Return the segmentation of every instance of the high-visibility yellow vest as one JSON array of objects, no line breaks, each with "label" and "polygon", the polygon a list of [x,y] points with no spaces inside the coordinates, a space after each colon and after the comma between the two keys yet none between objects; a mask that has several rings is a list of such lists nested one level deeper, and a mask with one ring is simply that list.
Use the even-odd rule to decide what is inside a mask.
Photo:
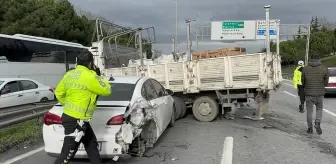
[{"label": "high-visibility yellow vest", "polygon": [[99,76],[93,71],[81,65],[77,65],[75,69],[67,72],[61,80],[57,86],[55,90],[55,95],[57,99],[63,107],[63,113],[75,118],[82,120],[89,120],[92,116],[96,107],[97,96],[107,96],[111,94],[111,86],[108,81]]},{"label": "high-visibility yellow vest", "polygon": [[299,66],[294,70],[293,81],[293,87],[296,88],[297,88],[297,85],[302,85],[301,77],[302,75],[301,71],[298,70],[304,66]]}]

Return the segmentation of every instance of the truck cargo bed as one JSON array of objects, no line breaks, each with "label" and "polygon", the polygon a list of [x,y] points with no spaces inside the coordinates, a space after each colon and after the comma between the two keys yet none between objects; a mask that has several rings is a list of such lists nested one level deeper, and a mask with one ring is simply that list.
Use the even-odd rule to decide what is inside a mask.
[{"label": "truck cargo bed", "polygon": [[[145,76],[149,76],[159,81],[163,86],[176,92],[193,93],[197,93],[201,91],[220,90],[234,89],[253,88],[264,90],[269,90],[274,88],[279,85],[282,80],[281,73],[280,56],[277,54],[266,55],[265,53],[255,53],[249,54],[203,59],[182,62],[155,64],[145,65]],[[140,69],[139,67],[123,67],[119,68],[111,68],[104,71],[105,75],[110,76],[141,76]]]}]

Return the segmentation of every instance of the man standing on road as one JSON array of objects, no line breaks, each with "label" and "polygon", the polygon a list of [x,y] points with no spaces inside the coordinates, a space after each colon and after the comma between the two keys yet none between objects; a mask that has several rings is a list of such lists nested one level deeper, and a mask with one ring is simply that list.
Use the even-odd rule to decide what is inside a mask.
[{"label": "man standing on road", "polygon": [[305,98],[304,89],[302,85],[302,79],[301,81],[302,74],[302,70],[304,67],[304,62],[301,60],[300,60],[297,67],[294,71],[293,82],[293,87],[297,89],[299,97],[300,97],[300,101],[299,110],[301,113],[304,113],[304,106]]},{"label": "man standing on road", "polygon": [[76,68],[67,72],[58,85],[55,90],[55,94],[58,100],[63,107],[62,122],[64,129],[65,136],[63,145],[60,156],[58,158],[55,162],[55,164],[66,164],[74,157],[80,144],[83,143],[89,159],[90,163],[101,164],[98,146],[97,139],[88,121],[91,119],[96,107],[96,101],[98,96],[107,96],[111,94],[111,86],[108,81],[101,78],[98,69],[93,63],[93,57],[92,53],[88,51],[85,51],[78,55]]},{"label": "man standing on road", "polygon": [[325,93],[325,86],[327,86],[328,82],[328,72],[327,68],[323,66],[320,62],[317,57],[319,57],[316,55],[311,57],[313,58],[312,59],[308,66],[304,67],[302,71],[302,85],[303,85],[306,97],[307,119],[308,128],[307,132],[309,133],[313,133],[313,126],[312,122],[313,108],[314,104],[316,107],[316,113],[315,126],[316,131],[318,134],[322,134],[322,130],[320,126],[322,118],[323,108],[323,101]]}]

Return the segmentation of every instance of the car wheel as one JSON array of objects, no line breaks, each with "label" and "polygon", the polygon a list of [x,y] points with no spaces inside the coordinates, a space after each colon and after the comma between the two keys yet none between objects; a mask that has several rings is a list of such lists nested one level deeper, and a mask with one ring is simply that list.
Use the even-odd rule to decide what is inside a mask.
[{"label": "car wheel", "polygon": [[49,101],[49,99],[45,97],[43,97],[40,101],[41,103]]},{"label": "car wheel", "polygon": [[146,150],[145,140],[144,140],[139,136],[140,137],[136,137],[133,141],[130,146],[130,150],[129,155],[133,157],[142,157],[144,154]]},{"label": "car wheel", "polygon": [[207,96],[203,96],[198,98],[194,101],[192,109],[194,117],[199,121],[204,122],[208,122],[212,121],[217,117],[219,112],[219,108],[217,102],[212,98]]},{"label": "car wheel", "polygon": [[176,107],[174,103],[173,106],[173,110],[172,108],[173,111],[170,122],[169,126],[172,127],[176,126],[175,125],[176,120],[175,117]]}]

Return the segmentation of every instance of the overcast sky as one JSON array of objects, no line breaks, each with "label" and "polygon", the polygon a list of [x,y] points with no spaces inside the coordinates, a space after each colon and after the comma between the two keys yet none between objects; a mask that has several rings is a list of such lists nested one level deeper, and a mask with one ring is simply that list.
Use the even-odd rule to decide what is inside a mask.
[{"label": "overcast sky", "polygon": [[[309,23],[313,16],[324,17],[331,21],[336,21],[336,9],[335,11],[336,0],[247,0],[236,0],[232,1],[226,0],[178,0],[179,24],[179,39],[181,50],[186,46],[182,43],[185,42],[186,32],[185,19],[193,19],[197,21],[192,23],[204,24],[208,23],[212,20],[222,21],[223,20],[246,20],[265,19],[265,14],[263,6],[266,4],[271,4],[270,19],[280,19],[282,24],[298,24]],[[157,41],[162,45],[156,47],[165,47],[160,49],[166,52],[171,50],[170,39],[175,37],[175,4],[176,0],[69,0],[76,7],[104,17],[109,20],[115,23],[123,26],[138,27],[148,27],[153,26],[156,30]],[[249,42],[239,43],[251,51],[257,51],[264,46],[263,41],[253,43]],[[210,49],[208,44],[200,44],[199,48],[204,49]],[[222,44],[215,43],[211,46],[218,47],[222,47]],[[193,41],[193,48],[196,49],[196,45]],[[209,41],[209,37],[203,41]],[[228,45],[226,43],[224,47]]]}]

